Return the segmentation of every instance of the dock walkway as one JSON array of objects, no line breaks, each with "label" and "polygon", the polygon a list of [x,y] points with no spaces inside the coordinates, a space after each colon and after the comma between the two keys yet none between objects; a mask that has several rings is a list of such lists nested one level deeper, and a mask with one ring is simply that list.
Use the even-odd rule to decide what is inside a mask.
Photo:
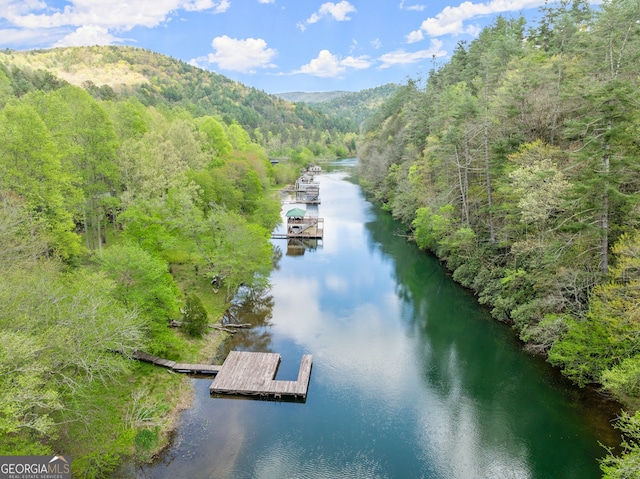
[{"label": "dock walkway", "polygon": [[296,382],[274,379],[281,360],[280,354],[275,353],[231,351],[222,365],[192,364],[178,363],[141,352],[134,352],[133,357],[141,361],[164,367],[179,373],[207,374],[216,375],[210,387],[210,393],[253,396],[270,399],[297,399],[306,400],[312,365],[312,355],[303,355]]},{"label": "dock walkway", "polygon": [[165,367],[176,372],[184,373],[203,374],[216,374],[220,372],[221,366],[217,365],[203,364],[195,364],[177,363],[174,361],[164,359],[138,351],[133,353],[133,357],[138,360],[156,365]]}]

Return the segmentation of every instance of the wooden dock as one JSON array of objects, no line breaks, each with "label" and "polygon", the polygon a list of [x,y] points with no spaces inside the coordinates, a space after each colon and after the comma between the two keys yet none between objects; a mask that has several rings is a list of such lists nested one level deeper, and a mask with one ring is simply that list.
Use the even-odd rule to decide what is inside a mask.
[{"label": "wooden dock", "polygon": [[268,399],[281,399],[306,400],[312,365],[312,355],[303,355],[296,381],[274,380],[281,360],[280,354],[272,353],[231,351],[222,365],[190,364],[178,363],[141,352],[134,352],[133,357],[141,361],[164,367],[175,372],[182,373],[217,375],[210,386],[210,393],[253,396]]},{"label": "wooden dock", "polygon": [[303,355],[297,379],[296,381],[274,380],[281,358],[279,354],[273,353],[231,351],[210,387],[210,393],[258,396],[262,398],[281,399],[285,398],[306,400],[312,364],[312,355]]},{"label": "wooden dock", "polygon": [[216,374],[220,372],[221,366],[217,365],[203,364],[195,364],[177,363],[174,361],[164,359],[142,352],[134,352],[133,357],[138,360],[156,365],[165,367],[173,371],[181,373],[204,374]]}]

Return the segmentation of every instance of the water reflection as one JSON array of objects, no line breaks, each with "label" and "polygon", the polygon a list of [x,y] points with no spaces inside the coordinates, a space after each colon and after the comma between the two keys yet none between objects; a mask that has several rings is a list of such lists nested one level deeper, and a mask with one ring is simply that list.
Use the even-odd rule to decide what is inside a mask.
[{"label": "water reflection", "polygon": [[307,250],[312,251],[316,250],[322,246],[322,240],[314,238],[291,238],[287,240],[287,256],[299,256],[303,255]]},{"label": "water reflection", "polygon": [[[454,284],[434,259],[420,253],[397,234],[398,224],[365,201],[359,188],[345,180],[346,174],[338,171],[324,174],[319,179],[323,202],[319,207],[325,220],[324,245],[313,254],[280,256],[272,276],[272,289],[237,300],[225,321],[250,322],[256,326],[233,337],[227,348],[279,352],[283,359],[278,376],[296,375],[301,354],[312,353],[314,365],[306,404],[210,399],[203,384],[196,380],[196,404],[178,433],[190,443],[179,451],[191,450],[189,465],[178,454],[168,466],[149,470],[149,477],[336,478],[599,478],[596,458],[604,454],[586,418],[590,412],[576,405],[572,392],[553,381],[546,366],[523,353],[510,330],[492,320],[471,295]],[[224,452],[218,449],[228,437],[232,445]],[[206,473],[198,474],[192,463],[200,464]],[[283,252],[287,240],[275,240]]]},{"label": "water reflection", "polygon": [[274,299],[268,287],[262,288],[252,288],[242,287],[221,320],[222,325],[231,324],[238,325],[245,324],[250,327],[237,330],[224,344],[221,356],[225,357],[228,352],[232,350],[250,351],[271,352],[270,346],[272,341],[270,328],[274,303]]}]

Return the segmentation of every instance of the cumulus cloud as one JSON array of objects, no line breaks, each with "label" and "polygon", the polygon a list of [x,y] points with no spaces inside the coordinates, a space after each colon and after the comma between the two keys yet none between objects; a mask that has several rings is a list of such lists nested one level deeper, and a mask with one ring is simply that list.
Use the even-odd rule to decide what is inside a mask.
[{"label": "cumulus cloud", "polygon": [[414,43],[420,41],[424,39],[424,35],[422,31],[422,30],[411,31],[407,36],[406,34],[407,43]]},{"label": "cumulus cloud", "polygon": [[157,26],[168,19],[169,15],[179,10],[196,11],[211,10],[215,13],[222,13],[228,9],[230,5],[229,0],[141,0],[134,2],[124,2],[120,0],[73,0],[71,4],[52,12],[48,10],[44,13],[28,13],[20,15],[9,15],[5,17],[15,25],[26,28],[47,28],[63,26],[76,26],[95,25],[126,32],[136,26],[153,27]]},{"label": "cumulus cloud", "polygon": [[460,34],[465,33],[473,35],[478,32],[478,27],[474,26],[465,26],[464,22],[475,17],[491,15],[498,13],[511,12],[515,12],[527,9],[538,7],[545,4],[545,0],[492,0],[486,3],[475,3],[466,1],[455,7],[447,6],[439,13],[434,17],[428,18],[422,22],[420,29],[407,35],[407,41],[410,43],[421,40],[426,35],[432,37],[436,37],[451,34]]},{"label": "cumulus cloud", "polygon": [[109,45],[124,41],[110,34],[107,28],[98,26],[84,26],[67,35],[57,42],[54,46],[57,47],[82,46],[87,45]]},{"label": "cumulus cloud", "polygon": [[442,50],[443,42],[433,38],[429,49],[416,51],[417,52],[408,52],[402,49],[387,53],[379,57],[378,60],[382,64],[377,68],[383,69],[398,65],[413,64],[426,59],[430,59],[442,57],[446,55],[446,51]]},{"label": "cumulus cloud", "polygon": [[366,56],[356,57],[351,56],[341,59],[336,55],[332,54],[329,50],[321,50],[317,58],[313,59],[307,64],[302,66],[299,70],[293,73],[300,73],[307,74],[323,78],[329,78],[338,77],[349,68],[361,70],[370,67],[372,63]]},{"label": "cumulus cloud", "polygon": [[212,44],[215,52],[205,57],[192,60],[192,64],[200,65],[203,61],[212,64],[216,64],[222,70],[234,71],[244,73],[255,73],[257,69],[270,68],[276,67],[272,62],[277,53],[276,49],[268,48],[266,41],[260,38],[235,39],[224,35],[213,39]]},{"label": "cumulus cloud", "polygon": [[[348,15],[357,11],[355,7],[345,0],[338,3],[327,2],[321,5],[318,11],[313,13],[306,21],[306,25],[308,25],[316,23],[322,19],[327,17],[331,17],[337,21],[348,21],[352,19]],[[304,30],[304,25],[299,23],[298,27]]]},{"label": "cumulus cloud", "polygon": [[127,2],[120,0],[71,0],[62,8],[47,7],[45,3],[39,0],[1,0],[3,6],[0,10],[0,18],[5,20],[12,28],[27,30],[57,30],[60,45],[81,45],[84,39],[91,44],[121,41],[114,34],[125,32],[139,26],[153,28],[169,20],[170,16],[181,10],[193,12],[198,11],[210,11],[214,13],[224,13],[231,5],[230,0],[138,0],[134,2]]}]

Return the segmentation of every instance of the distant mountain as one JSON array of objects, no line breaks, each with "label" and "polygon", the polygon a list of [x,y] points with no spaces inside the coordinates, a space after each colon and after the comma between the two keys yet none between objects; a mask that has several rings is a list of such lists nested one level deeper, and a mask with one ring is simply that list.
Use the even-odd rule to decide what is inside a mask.
[{"label": "distant mountain", "polygon": [[[246,86],[221,75],[192,66],[182,61],[143,49],[123,46],[96,46],[92,47],[75,47],[25,51],[0,50],[0,67],[4,64],[8,71],[38,72],[44,70],[55,77],[84,88],[97,98],[106,100],[135,95],[144,105],[182,107],[195,116],[214,115],[221,117],[226,123],[238,122],[252,135],[258,130],[265,138],[269,135],[281,135],[288,144],[310,142],[321,132],[327,132],[331,137],[356,130],[356,125],[348,120],[311,107],[304,103],[294,104],[260,90]],[[29,82],[29,75],[25,75],[25,82]]]},{"label": "distant mountain", "polygon": [[296,103],[299,102],[312,104],[319,103],[324,103],[354,92],[344,91],[331,91],[327,92],[294,92],[276,93],[275,96],[288,101]]},{"label": "distant mountain", "polygon": [[389,98],[393,96],[400,87],[400,85],[390,83],[378,87],[355,92],[341,91],[319,92],[292,92],[275,94],[279,97],[288,101],[308,104],[328,115],[337,117],[360,126]]}]

